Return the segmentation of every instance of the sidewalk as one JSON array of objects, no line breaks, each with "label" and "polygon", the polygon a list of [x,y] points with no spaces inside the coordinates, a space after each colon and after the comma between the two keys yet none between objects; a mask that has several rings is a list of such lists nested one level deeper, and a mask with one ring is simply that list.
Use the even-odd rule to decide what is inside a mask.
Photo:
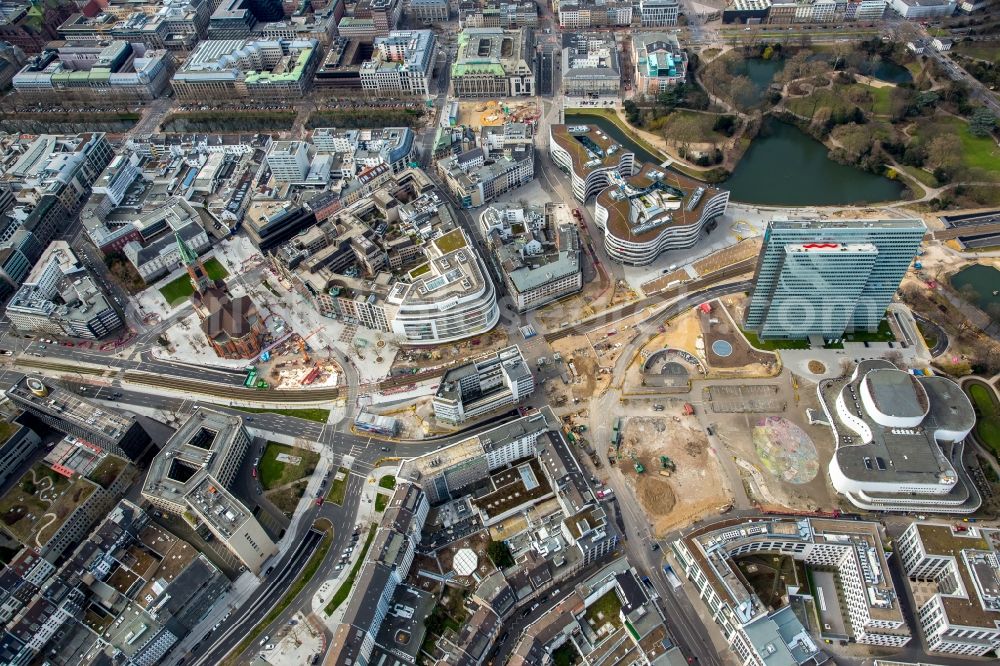
[{"label": "sidewalk", "polygon": [[360,537],[348,560],[334,578],[323,581],[312,600],[313,613],[325,623],[331,631],[335,631],[340,623],[346,608],[346,601],[340,605],[334,613],[328,616],[324,609],[349,575],[361,555],[367,535],[368,525],[379,522],[383,514],[375,510],[375,497],[380,494],[391,496],[393,491],[378,487],[378,480],[385,475],[398,476],[399,464],[395,465],[383,465],[370,471],[363,487],[357,516],[355,518],[355,524],[363,526]]}]

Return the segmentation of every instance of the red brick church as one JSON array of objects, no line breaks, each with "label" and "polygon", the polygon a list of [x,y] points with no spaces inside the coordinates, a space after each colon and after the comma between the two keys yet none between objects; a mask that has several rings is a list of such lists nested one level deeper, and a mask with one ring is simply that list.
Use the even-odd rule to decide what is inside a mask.
[{"label": "red brick church", "polygon": [[265,330],[262,316],[249,296],[242,296],[235,299],[231,298],[224,285],[213,280],[209,277],[201,260],[179,235],[175,235],[182,262],[188,271],[194,291],[192,301],[201,322],[201,329],[218,356],[229,359],[249,359],[258,356],[261,352]]}]

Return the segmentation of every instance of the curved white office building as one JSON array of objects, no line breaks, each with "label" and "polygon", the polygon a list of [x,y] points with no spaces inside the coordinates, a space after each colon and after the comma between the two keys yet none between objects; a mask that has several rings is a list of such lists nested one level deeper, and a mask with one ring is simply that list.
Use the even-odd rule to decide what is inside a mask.
[{"label": "curved white office building", "polygon": [[636,175],[629,177],[612,174],[608,177],[609,186],[600,193],[595,204],[595,221],[605,232],[605,248],[612,259],[624,264],[639,265],[649,264],[663,251],[690,248],[697,243],[703,231],[713,224],[713,220],[726,212],[730,192],[703,185],[674,172],[651,164],[644,164]]},{"label": "curved white office building", "polygon": [[427,244],[428,262],[410,272],[411,281],[401,281],[393,284],[386,299],[387,304],[395,307],[391,320],[392,331],[413,345],[429,345],[451,342],[490,331],[498,322],[500,313],[494,288],[477,253],[469,244],[463,231],[455,229],[444,236]]},{"label": "curved white office building", "polygon": [[609,185],[611,173],[630,177],[635,171],[635,155],[616,143],[595,125],[551,125],[550,130],[550,156],[557,165],[571,177],[573,194],[578,201],[585,202]]},{"label": "curved white office building", "polygon": [[962,463],[963,441],[975,424],[975,413],[971,403],[957,384],[943,377],[914,375],[898,369],[888,361],[872,360],[860,363],[849,379],[823,381],[818,388],[819,396],[836,439],[837,449],[829,464],[829,473],[833,487],[862,509],[959,513],[972,513],[982,502]]}]

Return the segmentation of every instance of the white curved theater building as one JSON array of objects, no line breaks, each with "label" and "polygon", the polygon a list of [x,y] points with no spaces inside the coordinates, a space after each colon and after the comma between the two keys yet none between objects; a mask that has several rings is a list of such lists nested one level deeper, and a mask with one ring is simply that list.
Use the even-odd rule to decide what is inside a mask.
[{"label": "white curved theater building", "polygon": [[610,175],[614,173],[623,176],[631,176],[635,171],[635,158],[634,154],[615,142],[595,125],[551,125],[550,130],[550,156],[555,163],[571,177],[573,195],[578,201],[583,202],[596,195],[610,183]]},{"label": "white curved theater building", "polygon": [[914,375],[898,369],[887,360],[862,361],[848,379],[823,381],[817,390],[838,445],[829,465],[829,473],[833,487],[862,509],[958,513],[971,513],[980,507],[981,499],[961,463],[965,438],[975,425],[975,412],[970,402],[957,384],[943,377]]},{"label": "white curved theater building", "polygon": [[697,183],[675,172],[646,163],[635,176],[626,177],[613,173],[608,175],[609,186],[600,193],[595,204],[595,221],[605,232],[605,248],[612,259],[624,264],[639,265],[649,264],[663,251],[691,248],[697,243],[703,231],[714,225],[714,220],[726,212],[730,192]]}]

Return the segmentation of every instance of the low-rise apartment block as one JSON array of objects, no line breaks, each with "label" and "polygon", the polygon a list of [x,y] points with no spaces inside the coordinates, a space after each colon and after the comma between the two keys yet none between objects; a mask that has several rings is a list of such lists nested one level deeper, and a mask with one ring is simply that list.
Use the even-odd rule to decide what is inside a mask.
[{"label": "low-rise apartment block", "polygon": [[847,21],[872,22],[881,19],[886,10],[891,4],[885,0],[849,0],[845,2],[833,0],[813,0],[806,2],[797,2],[793,0],[732,0],[722,12],[722,23],[747,23],[751,22],[769,24],[814,23],[826,23]]},{"label": "low-rise apartment block", "polygon": [[566,96],[589,97],[607,95],[617,96],[621,85],[621,74],[618,48],[614,37],[598,33],[564,34],[564,47],[562,53],[562,73],[563,91]]},{"label": "low-rise apartment block", "polygon": [[124,499],[103,516],[103,521],[83,537],[58,569],[27,547],[0,574],[4,613],[0,621],[6,631],[2,649],[5,663],[22,664],[44,656],[50,663],[99,663],[110,649],[129,663],[144,666],[161,663],[169,650],[204,619],[209,610],[230,586],[228,580],[207,558],[185,542],[153,523],[147,513]]},{"label": "low-rise apartment block", "polygon": [[21,286],[7,304],[5,312],[12,325],[22,332],[75,338],[102,339],[121,329],[124,323],[120,314],[113,306],[109,297],[100,289],[65,241],[53,241],[44,252]]},{"label": "low-rise apartment block", "polygon": [[[672,665],[686,663],[679,649],[673,645],[667,630],[667,621],[650,591],[640,581],[640,574],[622,557],[608,564],[578,584],[557,604],[527,626],[515,645],[507,663],[511,666],[532,666],[551,662],[551,653],[569,644],[587,666],[609,666],[620,663],[648,666],[655,664]],[[600,615],[602,620],[594,621]]]},{"label": "low-rise apartment block", "polygon": [[342,171],[340,178],[349,180],[357,176],[360,171],[384,165],[388,166],[393,174],[397,174],[409,167],[414,155],[414,131],[408,127],[390,128],[346,130],[338,130],[334,128],[317,128],[312,135],[312,142],[318,153],[330,153],[338,156],[334,168]]},{"label": "low-rise apartment block", "polygon": [[534,150],[532,146],[526,145],[510,150],[509,156],[501,155],[487,161],[483,148],[475,148],[465,153],[439,161],[437,168],[451,192],[464,208],[477,208],[512,190],[530,182],[534,176]]},{"label": "low-rise apartment block", "polygon": [[676,35],[665,33],[640,33],[633,36],[632,45],[632,59],[635,67],[633,79],[636,93],[656,95],[666,88],[686,81],[688,57],[681,48]]},{"label": "low-rise apartment block", "polygon": [[388,36],[391,31],[396,29],[403,7],[403,0],[358,0],[350,10],[350,14],[341,18],[338,27],[338,34],[343,37],[365,41],[371,41],[378,37]]},{"label": "low-rise apartment block", "polygon": [[564,29],[582,29],[595,28],[626,27],[632,25],[634,5],[631,1],[619,0],[568,0],[558,4],[558,18],[560,27]]},{"label": "low-rise apartment block", "polygon": [[3,174],[0,178],[0,189],[10,193],[6,212],[0,215],[0,242],[19,251],[34,265],[42,251],[61,232],[80,210],[90,195],[92,185],[115,155],[104,133],[85,133],[74,135],[59,135],[17,136],[1,142]]},{"label": "low-rise apartment block", "polygon": [[538,6],[534,1],[520,0],[462,0],[459,4],[459,16],[461,28],[489,28],[516,29],[525,27],[534,28],[538,27]]},{"label": "low-rise apartment block", "polygon": [[[239,158],[219,155],[210,159],[207,154],[176,155],[168,151],[164,158],[145,157],[137,150],[126,147],[109,165],[94,184],[92,195],[81,213],[82,226],[91,240],[103,253],[119,252],[125,256],[145,282],[150,283],[180,266],[176,240],[178,236],[193,250],[200,254],[210,247],[208,234],[203,225],[202,216],[187,199],[207,197],[216,193],[216,176],[209,174],[222,166],[237,170]],[[199,178],[204,173],[205,187],[200,184]]]},{"label": "low-rise apartment block", "polygon": [[[2,499],[15,507],[44,506],[48,511],[14,511],[2,525],[6,533],[28,548],[37,548],[40,556],[50,562],[56,562],[88,534],[93,525],[103,517],[126,491],[137,475],[137,471],[125,460],[88,441],[68,436],[50,449],[44,459],[34,464],[8,492],[18,494],[18,501],[8,497]],[[40,478],[47,478],[51,481],[46,485]]]},{"label": "low-rise apartment block", "polygon": [[174,67],[172,56],[167,51],[150,49],[143,44],[114,41],[110,45],[62,46],[55,50],[48,50],[32,58],[12,79],[14,90],[27,98],[52,99],[53,94],[65,99],[134,101],[139,100],[151,100],[161,95],[167,89]]},{"label": "low-rise apartment block", "polygon": [[967,656],[987,656],[1000,648],[1000,531],[963,523],[947,524],[913,522],[897,540],[896,547],[900,562],[917,599],[917,619],[929,652]]},{"label": "low-rise apartment block", "polygon": [[[552,411],[543,410],[489,430],[404,464],[401,474],[418,482],[434,506],[448,501],[459,514],[472,510],[482,524],[497,524],[532,507],[547,506],[545,516],[537,516],[547,530],[506,533],[507,544],[516,560],[534,551],[543,555],[557,555],[556,567],[573,562],[569,570],[594,563],[613,552],[620,538],[604,507],[596,501],[596,491],[591,487],[557,426]],[[493,491],[472,499],[467,494],[471,485],[489,479]],[[554,496],[556,504],[546,503]]]},{"label": "low-rise apartment block", "polygon": [[418,485],[406,482],[397,486],[383,514],[373,541],[354,583],[341,623],[336,629],[325,663],[346,664],[370,663],[382,625],[390,613],[396,614],[398,606],[391,605],[397,590],[409,573],[429,509],[427,497]]},{"label": "low-rise apartment block", "polygon": [[230,491],[237,472],[249,447],[250,439],[241,418],[212,410],[201,408],[188,418],[170,438],[152,462],[142,489],[142,497],[158,508],[175,515],[191,516],[199,525],[203,525],[251,571],[259,573],[267,560],[278,551],[276,546],[248,507]]},{"label": "low-rise apartment block", "polygon": [[568,206],[562,203],[549,203],[544,205],[525,208],[499,204],[488,207],[479,218],[489,249],[493,253],[500,272],[519,312],[525,312],[578,291],[583,287],[583,280],[580,262],[580,243],[578,229]]},{"label": "low-rise apartment block", "polygon": [[526,399],[534,391],[534,379],[518,346],[513,345],[499,351],[448,371],[443,376],[433,400],[435,418],[446,423],[457,424],[497,410],[515,405]]},{"label": "low-rise apartment block", "polygon": [[508,30],[500,28],[466,28],[459,34],[456,58],[451,67],[452,91],[456,97],[486,98],[534,96],[536,91],[534,45],[526,29]]},{"label": "low-rise apartment block", "polygon": [[372,59],[362,64],[360,74],[362,88],[374,94],[392,96],[407,95],[427,97],[431,95],[430,83],[433,74],[436,55],[436,39],[432,30],[414,30],[410,31],[393,31],[386,37],[376,38],[374,42],[374,53]]},{"label": "low-rise apartment block", "polygon": [[[326,214],[324,221],[299,228],[301,235],[275,247],[276,267],[292,282],[295,289],[316,306],[321,314],[399,336],[410,344],[434,344],[475,336],[494,328],[500,316],[495,291],[476,250],[459,227],[451,211],[424,172],[411,168],[393,176],[388,165],[380,166],[386,176],[380,185],[360,194],[344,207]],[[365,172],[342,191],[342,201],[354,190],[366,187]]]},{"label": "low-rise apartment block", "polygon": [[200,39],[204,38],[212,10],[210,0],[142,0],[135,2],[124,0],[110,0],[90,7],[85,12],[74,14],[59,26],[59,33],[62,38],[76,44],[97,44],[117,40],[143,44],[150,49],[166,49],[174,51],[190,51]]},{"label": "low-rise apartment block", "polygon": [[52,383],[47,383],[40,377],[26,376],[6,390],[7,397],[14,403],[52,428],[89,442],[114,455],[134,461],[140,458],[150,441],[149,437],[135,417],[123,415],[106,409]]},{"label": "low-rise apartment block", "polygon": [[[743,557],[774,555],[802,562],[810,584],[785,579],[788,594],[807,598],[814,583],[817,597],[811,600],[824,623],[823,636],[865,644],[898,648],[908,643],[911,638],[886,562],[880,525],[873,523],[841,520],[789,517],[769,517],[754,519],[728,519],[701,526],[671,544],[684,575],[692,582],[732,649],[743,663],[765,664],[774,649],[802,665],[821,652],[796,619],[793,632],[784,626],[795,619],[788,605],[776,609],[765,604],[739,568]],[[823,620],[836,607],[844,608],[847,622]],[[763,640],[769,635],[781,640]]]},{"label": "low-rise apartment block", "polygon": [[478,147],[456,156],[440,160],[437,164],[437,170],[453,195],[464,208],[477,208],[507,192],[530,182],[534,176],[534,149],[531,126],[523,123],[509,123],[499,127],[489,126],[483,128],[479,136]]},{"label": "low-rise apartment block", "polygon": [[208,40],[200,42],[172,79],[171,84],[177,99],[197,101],[208,99],[246,98],[287,100],[301,98],[311,86],[313,76],[319,61],[318,43],[315,39],[297,40]]},{"label": "low-rise apartment block", "polygon": [[678,0],[639,0],[640,25],[643,27],[664,27],[677,25],[679,10],[679,5]]},{"label": "low-rise apartment block", "polygon": [[409,11],[414,19],[425,24],[440,23],[448,21],[450,17],[450,9],[448,0],[409,0],[408,5]]}]

